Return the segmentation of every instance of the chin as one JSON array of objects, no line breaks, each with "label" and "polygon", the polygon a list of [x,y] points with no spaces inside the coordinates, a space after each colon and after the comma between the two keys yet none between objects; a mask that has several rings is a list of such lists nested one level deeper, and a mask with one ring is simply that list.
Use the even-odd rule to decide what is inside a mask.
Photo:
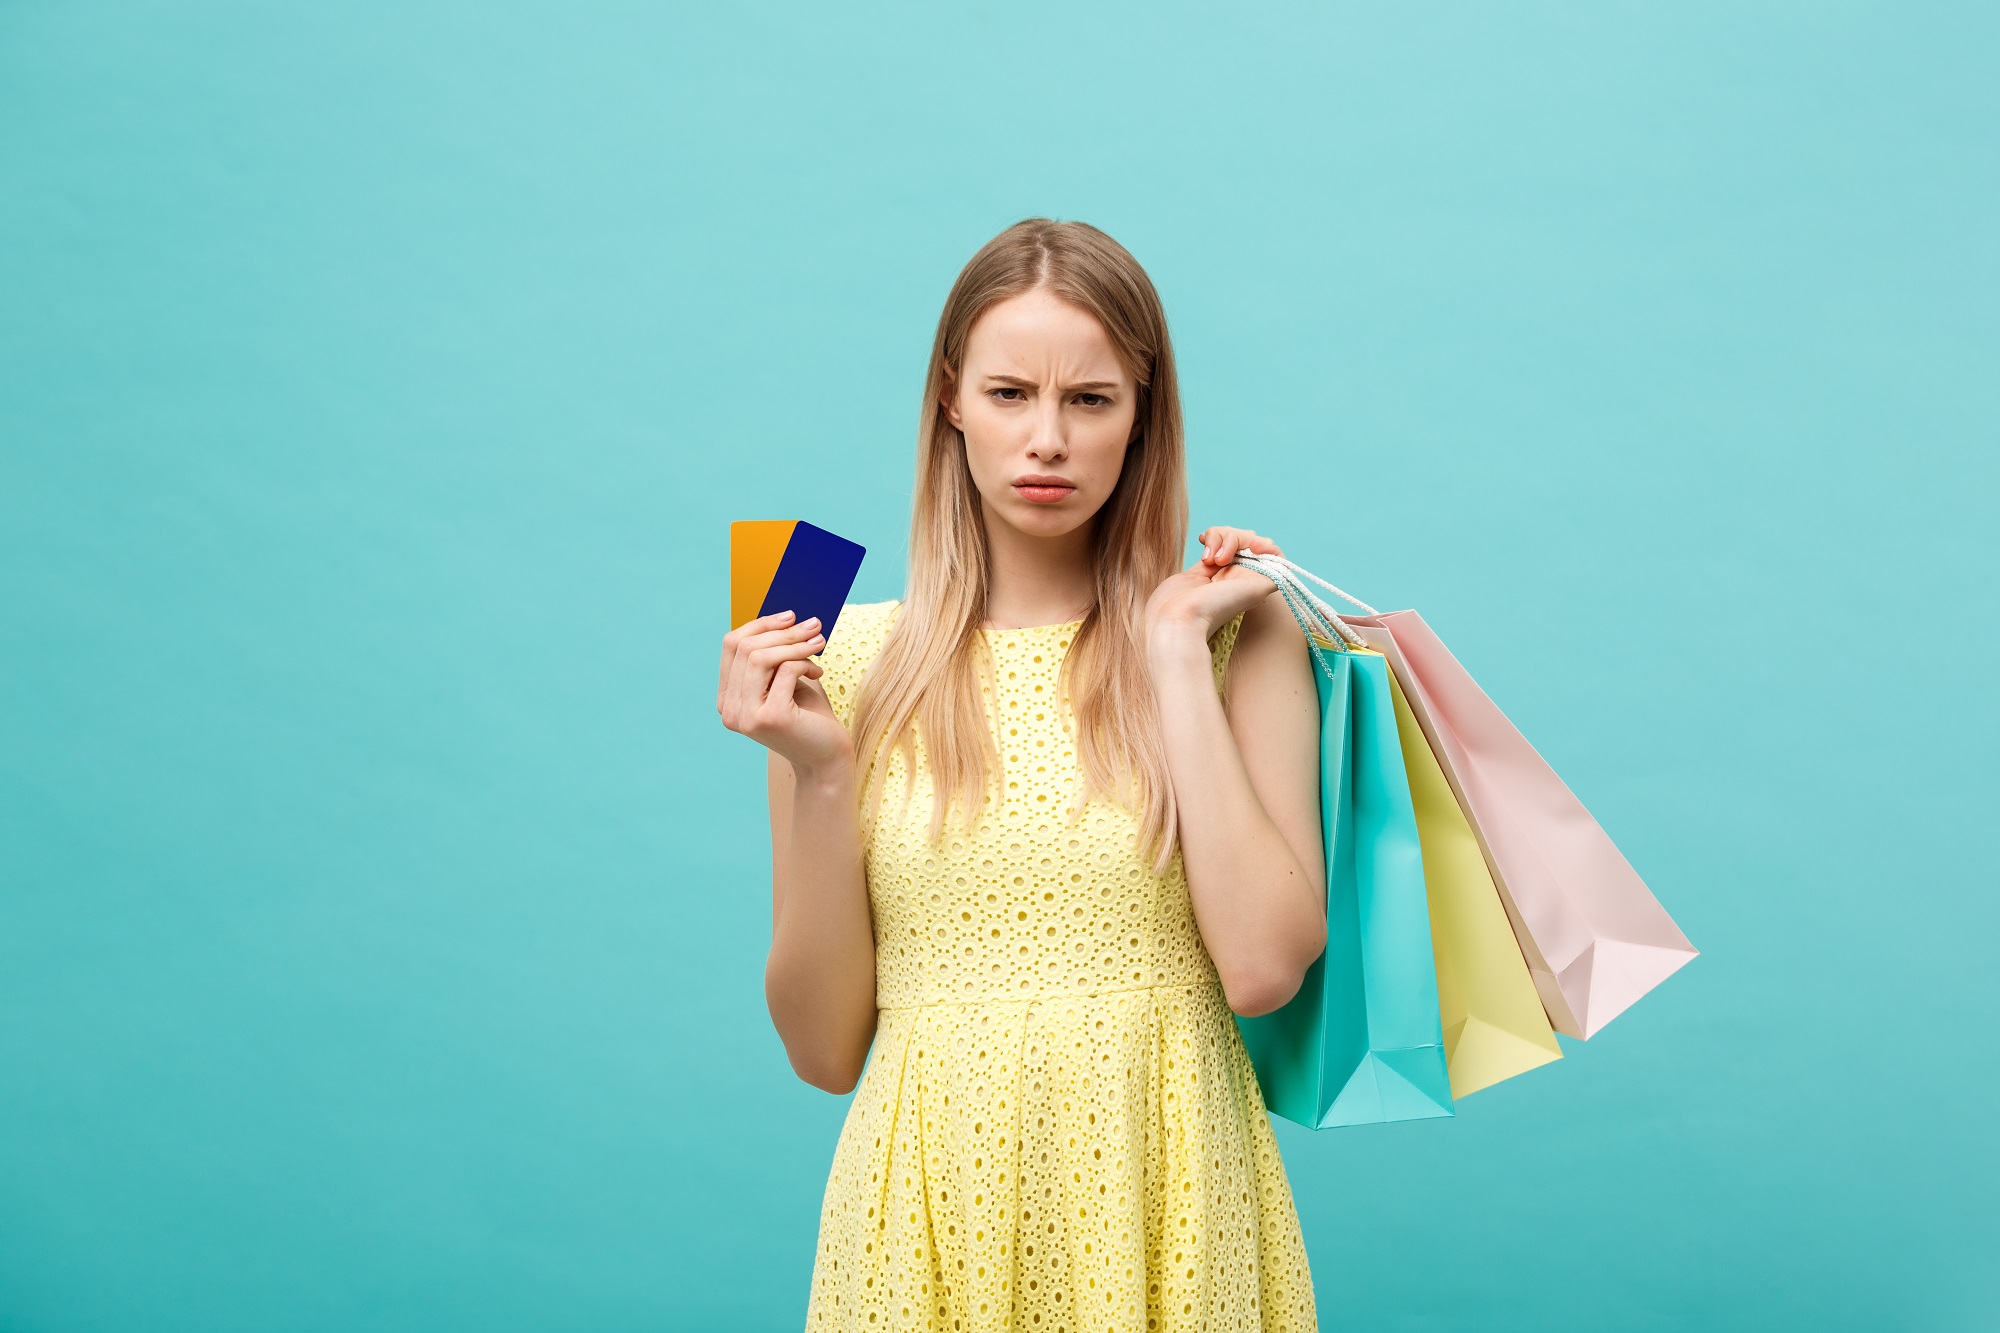
[{"label": "chin", "polygon": [[1016,529],[1027,535],[1042,538],[1058,538],[1068,536],[1083,526],[1095,511],[1088,511],[1080,506],[1072,507],[1074,501],[1065,501],[1058,505],[1046,506],[1018,502],[1009,506],[1008,519]]}]

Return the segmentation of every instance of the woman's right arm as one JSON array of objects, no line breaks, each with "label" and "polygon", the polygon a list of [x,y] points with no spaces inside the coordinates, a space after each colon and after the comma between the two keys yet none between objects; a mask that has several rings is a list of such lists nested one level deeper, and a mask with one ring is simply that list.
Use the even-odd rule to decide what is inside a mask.
[{"label": "woman's right arm", "polygon": [[874,943],[860,841],[855,769],[851,761],[834,769],[800,771],[773,752],[769,778],[773,857],[773,941],[766,967],[766,1002],[795,1072],[808,1083],[835,1094],[848,1092],[860,1078],[877,1021]]},{"label": "woman's right arm", "polygon": [[766,970],[767,1005],[795,1072],[809,1084],[837,1094],[850,1090],[860,1077],[876,1025],[874,949],[859,830],[858,780],[851,739],[817,683],[822,667],[808,659],[824,646],[815,621],[793,626],[788,613],[751,622],[725,636],[718,705],[724,724],[770,749],[769,780],[773,865],[773,939]]}]

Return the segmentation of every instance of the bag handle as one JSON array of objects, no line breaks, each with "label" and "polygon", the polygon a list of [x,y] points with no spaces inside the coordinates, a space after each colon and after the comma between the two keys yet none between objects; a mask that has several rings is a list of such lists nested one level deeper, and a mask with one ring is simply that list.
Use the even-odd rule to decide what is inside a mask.
[{"label": "bag handle", "polygon": [[1340,625],[1335,633],[1328,633],[1325,627],[1328,623],[1314,604],[1303,595],[1302,588],[1286,571],[1262,566],[1249,566],[1272,581],[1306,636],[1309,658],[1328,680],[1337,686],[1338,680],[1327,659],[1327,653],[1335,651],[1346,653],[1351,650],[1344,640],[1351,631]]},{"label": "bag handle", "polygon": [[[1379,616],[1381,612],[1280,555],[1267,555],[1250,552],[1239,552],[1236,558],[1238,562],[1250,562],[1254,568],[1257,564],[1268,564],[1281,567],[1295,578],[1303,578],[1317,584],[1358,609],[1368,616]],[[1302,591],[1330,615],[1332,611],[1315,595],[1301,586]]]},{"label": "bag handle", "polygon": [[[1339,619],[1338,615],[1301,582],[1290,563],[1282,558],[1239,553],[1236,561],[1272,581],[1296,620],[1309,637],[1325,640],[1339,651],[1367,647],[1364,638]],[[1329,670],[1322,661],[1321,670]]]}]

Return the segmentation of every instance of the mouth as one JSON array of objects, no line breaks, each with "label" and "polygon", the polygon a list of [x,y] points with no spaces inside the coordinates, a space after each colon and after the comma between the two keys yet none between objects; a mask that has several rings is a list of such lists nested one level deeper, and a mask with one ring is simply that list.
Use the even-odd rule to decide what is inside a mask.
[{"label": "mouth", "polygon": [[1045,475],[1027,475],[1017,479],[1013,486],[1017,494],[1032,503],[1051,504],[1059,502],[1075,492],[1074,484],[1061,477]]}]

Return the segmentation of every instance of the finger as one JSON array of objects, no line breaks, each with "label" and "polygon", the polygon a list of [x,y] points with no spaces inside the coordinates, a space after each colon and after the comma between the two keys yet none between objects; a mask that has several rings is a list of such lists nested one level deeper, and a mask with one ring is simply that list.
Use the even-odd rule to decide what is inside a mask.
[{"label": "finger", "polygon": [[740,641],[737,651],[739,655],[753,653],[769,646],[797,643],[819,636],[819,623],[816,617],[801,623],[772,629]]},{"label": "finger", "polygon": [[1238,581],[1237,576],[1250,581],[1242,586],[1246,588],[1254,587],[1262,596],[1277,593],[1277,585],[1269,579],[1241,565],[1234,565],[1223,572],[1222,578],[1234,583]]},{"label": "finger", "polygon": [[762,616],[746,622],[736,630],[731,632],[741,638],[748,637],[791,624],[796,613],[787,609],[766,616]]},{"label": "finger", "polygon": [[770,690],[765,700],[764,713],[768,720],[776,721],[786,715],[793,706],[794,694],[810,663],[802,659],[787,662],[778,668],[773,677]]},{"label": "finger", "polygon": [[770,644],[752,651],[748,656],[750,662],[761,676],[777,669],[783,664],[804,659],[820,651],[825,642],[823,636],[816,634],[809,638],[795,642]]},{"label": "finger", "polygon": [[738,645],[746,639],[791,623],[794,613],[788,610],[771,615],[751,619],[733,628],[722,637],[726,646]]},{"label": "finger", "polygon": [[734,661],[730,662],[722,675],[718,690],[717,709],[724,726],[733,731],[742,732],[746,713],[744,705],[745,697],[744,664],[739,655]]},{"label": "finger", "polygon": [[752,619],[726,633],[723,637],[723,664],[726,671],[735,658],[745,641],[758,635],[790,624],[795,613],[788,609],[771,615]]},{"label": "finger", "polygon": [[789,630],[773,632],[762,637],[761,646],[754,648],[740,648],[726,688],[729,699],[724,711],[741,717],[755,712],[768,694],[773,673],[784,661],[805,658],[823,647],[823,640],[817,634],[798,642],[783,642]]},{"label": "finger", "polygon": [[723,636],[718,681],[718,709],[725,714],[725,723],[729,722],[727,702],[731,693],[731,685],[737,669],[740,653],[740,638],[737,631],[733,630]]},{"label": "finger", "polygon": [[1224,535],[1219,545],[1217,560],[1218,564],[1226,565],[1232,562],[1240,546],[1240,539],[1236,530],[1230,529]]}]

